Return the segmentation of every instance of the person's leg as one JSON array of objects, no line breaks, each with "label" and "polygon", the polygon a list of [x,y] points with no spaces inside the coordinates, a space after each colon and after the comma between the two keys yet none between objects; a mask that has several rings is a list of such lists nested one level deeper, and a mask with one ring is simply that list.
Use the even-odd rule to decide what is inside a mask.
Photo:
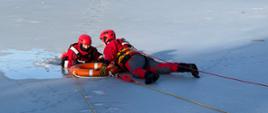
[{"label": "person's leg", "polygon": [[200,78],[197,66],[194,64],[179,63],[163,62],[158,62],[155,60],[149,57],[146,57],[148,63],[146,67],[151,71],[154,72],[161,74],[167,74],[173,72],[191,72],[192,75],[196,78]]},{"label": "person's leg", "polygon": [[160,76],[156,73],[151,73],[153,72],[149,71],[146,69],[145,68],[147,62],[145,57],[143,55],[137,54],[133,56],[126,62],[126,64],[125,65],[128,71],[132,73],[135,77],[142,78],[144,78],[146,84],[150,84],[156,81],[159,77]]},{"label": "person's leg", "polygon": [[147,61],[147,65],[146,68],[155,73],[164,74],[168,74],[172,72],[177,72],[178,65],[177,63],[163,62],[158,62],[155,60],[149,57],[146,57]]},{"label": "person's leg", "polygon": [[140,78],[144,78],[145,76],[145,74],[147,71],[143,69],[145,65],[145,58],[143,56],[137,55],[132,56],[128,61],[127,61],[125,66],[129,72],[131,72],[135,77]]}]

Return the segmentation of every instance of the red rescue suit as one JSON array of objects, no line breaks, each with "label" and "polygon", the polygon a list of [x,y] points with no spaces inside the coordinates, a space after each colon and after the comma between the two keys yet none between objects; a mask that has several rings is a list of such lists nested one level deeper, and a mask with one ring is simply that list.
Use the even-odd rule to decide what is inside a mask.
[{"label": "red rescue suit", "polygon": [[114,63],[120,66],[121,68],[126,70],[130,72],[136,77],[141,78],[145,78],[146,73],[150,72],[151,73],[159,73],[157,74],[164,73],[177,72],[178,68],[178,63],[166,63],[158,62],[152,58],[143,54],[144,53],[139,52],[135,49],[127,42],[123,39],[116,39],[107,43],[104,49],[104,59]]},{"label": "red rescue suit", "polygon": [[103,59],[102,54],[98,52],[96,48],[92,46],[89,48],[85,50],[82,49],[81,44],[75,43],[71,45],[66,53],[62,53],[64,54],[61,56],[62,60],[62,65],[64,68],[68,68],[72,66],[72,65],[84,63],[94,62],[99,61]]}]

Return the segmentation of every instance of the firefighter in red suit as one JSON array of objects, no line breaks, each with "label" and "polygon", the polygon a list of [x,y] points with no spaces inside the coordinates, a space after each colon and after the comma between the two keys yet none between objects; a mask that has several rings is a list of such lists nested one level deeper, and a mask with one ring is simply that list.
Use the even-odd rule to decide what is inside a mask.
[{"label": "firefighter in red suit", "polygon": [[[172,72],[189,72],[196,78],[200,78],[198,70],[196,65],[194,64],[179,63],[165,62],[159,62],[155,60],[149,56],[144,54],[143,53],[138,51],[131,45],[125,40],[122,38],[116,38],[116,35],[114,31],[110,29],[101,32],[100,37],[105,46],[103,53],[104,57],[105,60],[110,62],[110,64],[119,66],[122,69],[129,72],[135,77],[145,79],[145,84],[149,84],[153,83],[158,80],[159,76],[159,74],[166,74]],[[127,77],[128,76],[124,76],[123,80],[126,79],[126,80],[131,82],[131,78]]]},{"label": "firefighter in red suit", "polygon": [[76,64],[86,63],[99,61],[103,61],[103,58],[101,53],[99,53],[95,47],[91,46],[92,41],[90,36],[86,34],[81,34],[83,35],[80,35],[77,43],[71,44],[67,52],[62,54],[61,58],[62,60],[62,65],[64,68],[68,68]]}]

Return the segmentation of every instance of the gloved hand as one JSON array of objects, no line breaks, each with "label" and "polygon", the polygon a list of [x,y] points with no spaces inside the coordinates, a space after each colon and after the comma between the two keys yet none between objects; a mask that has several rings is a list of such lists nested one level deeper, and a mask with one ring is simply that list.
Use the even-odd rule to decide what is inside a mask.
[{"label": "gloved hand", "polygon": [[108,65],[110,62],[106,60],[102,57],[101,56],[98,60],[97,58],[97,61],[102,63],[106,65]]},{"label": "gloved hand", "polygon": [[119,74],[118,77],[122,80],[128,82],[135,82],[135,81],[131,76],[130,74]]},{"label": "gloved hand", "polygon": [[112,74],[116,74],[120,72],[120,67],[119,67],[112,63],[110,63],[107,67],[107,71],[111,73]]}]

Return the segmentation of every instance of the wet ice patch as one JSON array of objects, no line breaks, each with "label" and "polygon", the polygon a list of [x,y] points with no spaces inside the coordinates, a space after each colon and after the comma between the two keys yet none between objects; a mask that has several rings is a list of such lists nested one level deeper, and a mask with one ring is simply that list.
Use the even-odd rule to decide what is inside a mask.
[{"label": "wet ice patch", "polygon": [[11,79],[43,79],[60,78],[64,75],[61,74],[60,59],[56,56],[59,54],[50,52],[40,49],[34,49],[30,51],[26,51],[11,49],[8,50],[6,50],[0,51],[0,53],[3,53],[2,55],[0,54],[0,69],[5,75],[6,76]]}]

